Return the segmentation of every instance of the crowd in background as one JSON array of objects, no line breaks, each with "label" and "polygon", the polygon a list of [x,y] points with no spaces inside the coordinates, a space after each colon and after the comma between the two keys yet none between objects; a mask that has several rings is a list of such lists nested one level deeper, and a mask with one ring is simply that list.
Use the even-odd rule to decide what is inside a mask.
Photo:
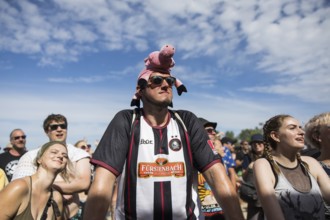
[{"label": "crowd in background", "polygon": [[[280,143],[287,141],[285,139],[281,142],[279,137],[278,142],[266,140],[272,135],[267,136],[267,126],[272,126],[271,123],[278,123],[291,116],[285,116],[279,117],[267,122],[264,128],[264,134],[254,134],[247,140],[238,140],[228,137],[223,136],[224,133],[216,130],[217,123],[208,121],[202,118],[199,118],[209,136],[210,140],[213,142],[214,152],[220,155],[230,180],[237,190],[245,218],[255,220],[264,219],[265,210],[274,209],[276,206],[270,207],[268,204],[275,201],[268,201],[267,197],[257,195],[265,193],[262,185],[272,183],[269,187],[271,189],[281,182],[281,177],[289,175],[293,167],[289,168],[284,165],[286,161],[293,161],[283,159],[290,149],[281,149]],[[329,176],[330,174],[330,133],[330,112],[326,112],[314,117],[306,124],[304,129],[295,124],[295,120],[287,126],[298,126],[291,129],[301,129],[300,133],[302,140],[299,140],[299,135],[295,137],[296,139],[304,144],[304,148],[298,148],[293,151],[293,158],[298,158],[304,168],[300,178],[296,171],[295,177],[300,179],[288,179],[291,184],[303,191],[309,192],[309,196],[313,195],[311,191],[316,184],[313,175],[304,175],[304,172],[313,173],[310,169],[316,169],[314,161],[304,155],[310,156],[316,158]],[[0,155],[0,189],[4,189],[7,185],[9,187],[14,175],[14,179],[18,179],[14,174],[19,160],[24,154],[28,152],[25,146],[27,137],[25,133],[22,129],[14,129],[10,134],[10,143],[5,147]],[[199,183],[198,188],[203,211],[207,219],[225,219],[222,209],[212,195],[212,191],[203,177],[199,174]],[[77,190],[71,189],[72,193],[77,191],[77,201],[74,201],[74,196],[71,197],[58,187],[58,192],[65,195],[63,201],[57,197],[56,201],[64,204],[77,203],[76,209],[72,209],[74,214],[67,213],[67,219],[82,219],[84,205],[88,195],[88,186]],[[63,142],[51,142],[57,139],[52,137],[52,132],[58,130],[60,134],[68,128],[64,124],[61,128],[61,123],[66,124],[66,120],[64,116],[57,115],[56,118],[53,114],[50,124],[46,125],[45,132],[51,138],[46,148],[56,144],[60,145]],[[87,153],[79,159],[91,157],[93,153],[91,146],[86,140],[78,140],[74,145],[74,147]],[[278,175],[275,182],[263,182],[266,178],[265,171],[254,167],[256,160],[259,163],[265,162],[259,167],[266,167],[270,164],[270,173],[274,173]],[[113,219],[113,212],[115,209],[116,197],[115,195],[109,209],[107,219]],[[325,219],[329,219],[329,207],[325,201],[323,209],[320,206],[318,212],[325,212]],[[55,179],[57,173],[62,173],[63,167],[54,173],[53,180],[47,184],[56,184]],[[90,169],[89,181],[93,181],[93,166],[88,166],[84,167]],[[38,168],[31,173],[20,176],[16,173],[20,177],[31,175],[33,182],[35,173],[40,172]],[[293,202],[288,200],[278,207],[282,207],[289,206]],[[305,216],[312,216],[317,214],[315,210],[311,213],[304,213]],[[315,192],[325,192],[322,185]],[[300,186],[298,182],[303,180],[307,184]],[[253,172],[261,172],[256,178]],[[265,161],[257,160],[263,157]],[[301,157],[307,158],[302,161]],[[2,197],[2,201],[4,202],[5,197]],[[47,126],[51,126],[47,131]],[[70,153],[65,151],[65,155]],[[65,134],[62,139],[65,140]],[[320,200],[314,199],[320,203]],[[262,205],[263,201],[266,205]],[[62,204],[60,208],[62,211]]]}]

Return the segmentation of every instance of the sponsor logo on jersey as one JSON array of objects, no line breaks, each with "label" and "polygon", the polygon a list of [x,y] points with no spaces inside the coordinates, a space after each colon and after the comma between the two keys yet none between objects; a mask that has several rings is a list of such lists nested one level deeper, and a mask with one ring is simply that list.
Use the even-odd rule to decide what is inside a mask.
[{"label": "sponsor logo on jersey", "polygon": [[150,145],[148,144],[153,145],[154,144],[152,140],[148,140],[142,139],[140,141],[140,146],[141,144]]},{"label": "sponsor logo on jersey", "polygon": [[168,177],[170,176],[181,177],[185,176],[185,172],[184,163],[182,162],[168,162],[167,158],[156,158],[158,159],[154,162],[149,163],[147,162],[140,162],[138,165],[138,175],[140,178],[159,177]]}]

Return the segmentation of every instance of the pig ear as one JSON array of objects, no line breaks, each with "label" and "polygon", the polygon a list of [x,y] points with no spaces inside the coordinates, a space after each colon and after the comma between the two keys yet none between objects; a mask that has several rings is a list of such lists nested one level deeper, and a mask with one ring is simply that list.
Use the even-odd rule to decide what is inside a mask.
[{"label": "pig ear", "polygon": [[182,84],[178,87],[177,86],[177,91],[179,96],[182,96],[180,95],[184,92],[188,92],[187,91],[186,87]]},{"label": "pig ear", "polygon": [[140,100],[139,100],[135,98],[134,97],[131,101],[131,105],[129,106],[135,106],[139,108],[140,108]]},{"label": "pig ear", "polygon": [[175,86],[176,86],[179,97],[183,92],[187,92],[187,89],[186,88],[180,80],[176,78]]}]

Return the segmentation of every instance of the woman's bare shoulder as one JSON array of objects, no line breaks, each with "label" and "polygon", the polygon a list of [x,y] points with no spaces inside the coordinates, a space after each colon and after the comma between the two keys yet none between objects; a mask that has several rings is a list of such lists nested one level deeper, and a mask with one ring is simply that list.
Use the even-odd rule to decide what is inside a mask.
[{"label": "woman's bare shoulder", "polygon": [[309,163],[319,163],[316,159],[310,156],[301,156],[301,159],[306,162]]},{"label": "woman's bare shoulder", "polygon": [[25,177],[23,178],[22,178],[14,180],[7,185],[6,189],[12,193],[15,194],[20,195],[24,195],[29,193],[29,191],[30,185],[28,181],[29,181],[29,177]]},{"label": "woman's bare shoulder", "polygon": [[261,158],[257,159],[254,163],[254,167],[257,166],[263,166],[268,165],[269,167],[269,163],[267,159],[263,158]]},{"label": "woman's bare shoulder", "polygon": [[30,185],[27,178],[20,178],[22,179],[17,179],[11,182],[0,192],[1,196],[1,200],[4,200],[12,204],[13,206],[22,202],[24,198],[26,198],[29,194],[29,189]]}]

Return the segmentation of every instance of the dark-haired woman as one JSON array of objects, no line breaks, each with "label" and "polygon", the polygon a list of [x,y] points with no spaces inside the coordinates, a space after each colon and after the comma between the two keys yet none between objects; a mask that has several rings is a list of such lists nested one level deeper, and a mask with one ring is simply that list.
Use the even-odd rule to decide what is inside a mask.
[{"label": "dark-haired woman", "polygon": [[304,146],[304,132],[298,120],[288,115],[277,115],[268,120],[263,127],[265,144],[265,158],[258,159],[254,165],[255,181],[259,199],[263,208],[266,219],[280,220],[289,219],[325,219],[325,214],[322,196],[326,201],[330,201],[330,180],[321,166],[314,158],[306,156],[300,156],[299,152]]},{"label": "dark-haired woman", "polygon": [[17,179],[8,184],[0,193],[0,205],[1,209],[0,214],[0,219],[3,220],[58,220],[63,219],[63,212],[62,195],[57,191],[52,188],[53,183],[57,175],[61,173],[64,179],[67,179],[68,173],[66,169],[68,161],[67,148],[63,142],[53,141],[45,144],[41,147],[35,160],[37,170],[35,174],[23,178]]}]

